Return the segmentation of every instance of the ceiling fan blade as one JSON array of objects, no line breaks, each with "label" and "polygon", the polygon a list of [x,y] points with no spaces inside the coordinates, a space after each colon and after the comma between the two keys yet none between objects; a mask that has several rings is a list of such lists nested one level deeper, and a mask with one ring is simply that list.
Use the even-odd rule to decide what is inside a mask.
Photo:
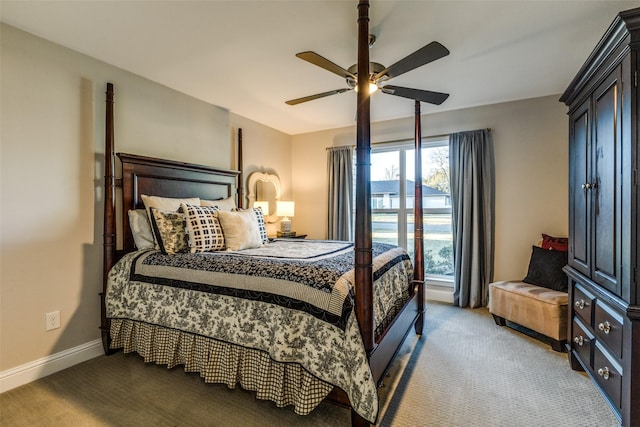
[{"label": "ceiling fan blade", "polygon": [[398,76],[402,74],[446,56],[450,53],[448,49],[438,42],[435,41],[430,43],[378,73],[373,78],[373,82],[386,76],[387,79]]},{"label": "ceiling fan blade", "polygon": [[338,75],[344,78],[350,77],[355,79],[356,77],[354,74],[348,71],[334,63],[314,52],[310,51],[307,51],[296,54],[297,57],[313,64]]},{"label": "ceiling fan blade", "polygon": [[305,102],[317,99],[336,94],[343,93],[352,89],[349,88],[344,88],[321,93],[304,97],[291,100],[285,102],[286,104],[291,105],[296,105]]},{"label": "ceiling fan blade", "polygon": [[380,89],[384,93],[394,95],[437,105],[442,104],[449,96],[449,94],[445,93],[422,90],[408,88],[389,85],[386,85]]}]

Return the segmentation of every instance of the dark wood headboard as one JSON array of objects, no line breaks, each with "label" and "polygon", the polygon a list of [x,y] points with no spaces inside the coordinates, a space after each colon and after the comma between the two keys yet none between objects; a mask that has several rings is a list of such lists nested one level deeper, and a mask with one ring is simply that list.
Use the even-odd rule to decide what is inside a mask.
[{"label": "dark wood headboard", "polygon": [[116,154],[122,163],[122,198],[121,209],[122,215],[123,251],[128,252],[134,250],[134,240],[129,226],[128,213],[129,209],[144,209],[141,195],[183,198],[198,197],[202,199],[213,200],[236,196],[236,180],[240,172],[235,170],[229,170],[168,160],[123,153]]}]

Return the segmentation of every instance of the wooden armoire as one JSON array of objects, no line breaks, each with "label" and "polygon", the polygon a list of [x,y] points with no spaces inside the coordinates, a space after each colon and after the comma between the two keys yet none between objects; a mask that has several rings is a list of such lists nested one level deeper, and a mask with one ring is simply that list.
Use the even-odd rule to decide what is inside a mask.
[{"label": "wooden armoire", "polygon": [[640,263],[638,245],[640,234],[640,216],[638,190],[640,100],[638,86],[638,72],[640,56],[640,8],[620,12],[559,100],[569,106],[569,249],[568,264],[565,268],[569,281],[569,341],[567,345],[571,367],[586,371],[602,394],[623,426],[640,426],[640,288],[638,284]]}]

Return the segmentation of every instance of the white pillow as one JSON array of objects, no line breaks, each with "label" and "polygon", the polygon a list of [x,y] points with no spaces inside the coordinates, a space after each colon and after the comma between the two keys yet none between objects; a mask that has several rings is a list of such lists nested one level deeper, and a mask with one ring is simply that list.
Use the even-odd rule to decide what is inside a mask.
[{"label": "white pillow", "polygon": [[225,246],[225,241],[222,228],[217,217],[218,208],[209,206],[198,206],[182,204],[180,210],[186,215],[186,223],[189,240],[190,253],[222,250]]},{"label": "white pillow", "polygon": [[213,206],[217,207],[222,211],[231,211],[236,209],[235,197],[229,197],[224,199],[214,200],[201,200],[200,205],[203,206]]},{"label": "white pillow", "polygon": [[217,215],[223,230],[226,245],[227,249],[235,251],[245,249],[258,247],[262,246],[262,240],[256,215],[251,209],[246,211],[238,211],[234,212],[218,211]]},{"label": "white pillow", "polygon": [[[265,225],[264,215],[261,207],[254,207],[245,210],[249,211],[253,211],[257,219],[260,236],[263,243],[268,243],[269,241],[266,229],[266,223]],[[236,209],[236,211],[244,211],[241,209]]]},{"label": "white pillow", "polygon": [[[153,224],[153,219],[150,209],[153,208],[159,209],[165,211],[177,211],[182,203],[196,205],[200,205],[200,198],[172,198],[156,196],[141,195],[142,200],[146,209],[150,224]],[[157,250],[158,248],[158,240],[159,238],[156,234],[156,230],[152,228],[154,240]]]},{"label": "white pillow", "polygon": [[[166,211],[177,211],[180,207],[182,203],[194,205],[200,205],[200,198],[172,198],[156,196],[141,195],[141,197],[148,214],[151,207]],[[151,216],[149,214],[149,219],[151,220]]]},{"label": "white pillow", "polygon": [[130,228],[133,236],[136,248],[140,250],[154,248],[155,246],[153,234],[147,213],[144,209],[138,209],[134,210],[129,210],[128,215]]}]

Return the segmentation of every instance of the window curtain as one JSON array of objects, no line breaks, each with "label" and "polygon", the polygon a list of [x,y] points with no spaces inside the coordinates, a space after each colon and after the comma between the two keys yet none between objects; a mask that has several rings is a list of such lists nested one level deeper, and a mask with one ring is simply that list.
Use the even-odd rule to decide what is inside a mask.
[{"label": "window curtain", "polygon": [[352,214],[353,192],[353,148],[349,146],[343,146],[341,147],[333,147],[328,149],[328,239],[333,240],[343,240],[348,241],[352,240],[353,222]]},{"label": "window curtain", "polygon": [[495,208],[494,198],[495,182],[493,144],[490,130],[485,129],[451,134],[449,140],[451,194],[452,202],[452,218],[454,261],[454,305],[474,308],[488,305],[488,285],[493,279]]}]

